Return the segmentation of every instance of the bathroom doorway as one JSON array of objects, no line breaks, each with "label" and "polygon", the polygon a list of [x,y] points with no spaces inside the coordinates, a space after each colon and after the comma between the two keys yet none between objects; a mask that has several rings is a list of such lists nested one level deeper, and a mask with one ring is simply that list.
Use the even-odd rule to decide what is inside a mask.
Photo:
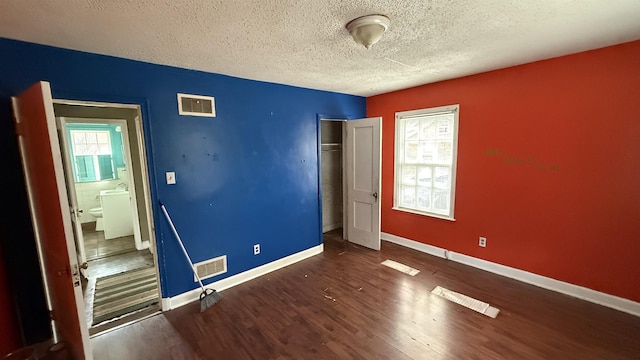
[{"label": "bathroom doorway", "polygon": [[78,258],[82,271],[86,321],[91,335],[159,312],[160,295],[153,232],[149,189],[140,108],[136,105],[94,103],[62,100],[54,100],[54,108],[69,195]]}]

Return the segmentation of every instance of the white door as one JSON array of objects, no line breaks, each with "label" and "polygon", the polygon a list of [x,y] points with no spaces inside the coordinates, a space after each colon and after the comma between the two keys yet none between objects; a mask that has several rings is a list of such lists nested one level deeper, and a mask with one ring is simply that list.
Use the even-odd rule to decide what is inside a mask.
[{"label": "white door", "polygon": [[77,195],[75,187],[75,183],[73,175],[72,164],[73,160],[69,150],[69,141],[66,129],[67,121],[63,118],[56,118],[56,123],[61,152],[63,160],[64,169],[67,186],[67,191],[72,222],[76,247],[78,251],[79,260],[82,264],[82,267],[86,267],[86,253],[85,249],[82,229],[81,218],[88,209],[80,209],[78,205]]},{"label": "white door", "polygon": [[49,82],[39,82],[12,99],[18,138],[27,188],[30,208],[47,301],[52,314],[55,341],[66,341],[74,359],[91,359],[92,355],[89,340],[89,335],[85,320],[83,298],[77,257],[62,160],[55,121]]},{"label": "white door", "polygon": [[347,204],[347,233],[349,241],[376,250],[380,250],[380,214],[381,210],[380,201],[381,137],[381,117],[347,121],[346,142]]}]

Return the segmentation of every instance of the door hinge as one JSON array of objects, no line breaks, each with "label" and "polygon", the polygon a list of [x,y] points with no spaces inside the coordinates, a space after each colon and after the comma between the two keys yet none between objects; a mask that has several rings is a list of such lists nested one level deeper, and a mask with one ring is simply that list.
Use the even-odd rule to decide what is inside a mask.
[{"label": "door hinge", "polygon": [[50,320],[55,320],[54,312],[53,310],[49,310],[49,314]]}]

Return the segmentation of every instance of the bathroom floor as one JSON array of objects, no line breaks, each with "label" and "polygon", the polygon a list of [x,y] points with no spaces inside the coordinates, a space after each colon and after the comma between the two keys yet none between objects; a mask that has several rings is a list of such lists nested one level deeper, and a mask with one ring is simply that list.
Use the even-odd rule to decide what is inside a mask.
[{"label": "bathroom floor", "polygon": [[136,251],[134,237],[129,236],[111,239],[104,239],[104,231],[95,231],[95,223],[87,223],[83,225],[83,236],[85,247],[87,261],[99,259],[114,255],[123,254],[129,252]]},{"label": "bathroom floor", "polygon": [[145,249],[140,251],[134,251],[95,260],[90,262],[85,275],[90,278],[97,278],[130,271],[133,270],[154,265],[153,256],[149,250]]}]

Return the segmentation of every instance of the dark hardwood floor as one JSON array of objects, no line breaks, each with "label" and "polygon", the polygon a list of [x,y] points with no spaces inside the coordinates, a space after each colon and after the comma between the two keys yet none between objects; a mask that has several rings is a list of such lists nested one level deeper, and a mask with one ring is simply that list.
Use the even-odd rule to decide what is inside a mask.
[{"label": "dark hardwood floor", "polygon": [[[342,240],[334,232],[325,238],[325,250],[322,254],[222,292],[223,299],[204,313],[199,313],[199,304],[193,303],[91,339],[95,359],[437,359],[640,359],[640,318],[577,299],[384,242],[380,252],[365,249]],[[500,309],[499,315],[493,319],[431,294],[431,290],[438,285],[489,303]],[[415,278],[379,264],[386,259],[391,259],[421,270]]]}]

